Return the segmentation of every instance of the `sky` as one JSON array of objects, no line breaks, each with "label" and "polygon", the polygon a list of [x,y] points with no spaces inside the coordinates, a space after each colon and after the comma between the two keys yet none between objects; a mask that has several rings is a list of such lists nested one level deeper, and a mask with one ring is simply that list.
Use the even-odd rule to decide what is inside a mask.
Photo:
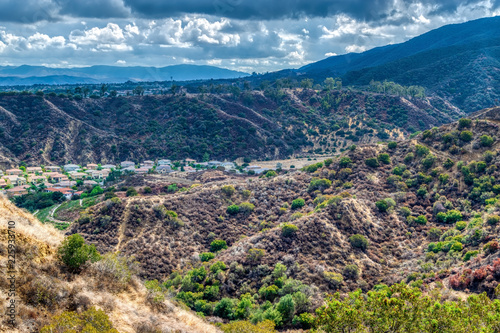
[{"label": "sky", "polygon": [[287,68],[295,68],[335,55],[364,51],[374,47],[402,42],[443,25],[463,22],[479,18],[500,15],[500,0],[395,0],[391,1],[375,0],[89,0],[81,1],[59,0],[0,0],[0,65],[43,65],[53,67],[70,67],[95,65],[150,66],[160,67],[177,64],[213,65],[236,70],[261,73]]}]

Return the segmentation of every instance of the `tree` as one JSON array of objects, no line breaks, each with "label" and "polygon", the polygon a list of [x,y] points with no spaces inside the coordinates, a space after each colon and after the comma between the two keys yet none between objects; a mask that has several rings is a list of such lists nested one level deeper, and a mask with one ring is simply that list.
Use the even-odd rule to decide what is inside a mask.
[{"label": "tree", "polygon": [[140,86],[136,86],[133,90],[133,94],[139,96],[143,96],[144,94],[144,89],[143,87],[139,85]]},{"label": "tree", "polygon": [[369,244],[368,240],[362,235],[358,234],[354,234],[356,235],[352,235],[349,239],[350,242],[353,247],[358,248],[365,251]]},{"label": "tree", "polygon": [[108,86],[106,84],[102,84],[100,88],[100,97],[103,97],[107,91],[108,90]]},{"label": "tree", "polygon": [[210,251],[213,252],[217,252],[221,250],[226,249],[228,248],[227,244],[225,240],[215,239],[217,240],[212,241],[210,245]]},{"label": "tree", "polygon": [[58,249],[58,256],[61,261],[72,270],[78,270],[82,265],[88,261],[95,262],[100,260],[100,255],[97,251],[94,245],[87,245],[83,237],[77,233],[66,238]]}]

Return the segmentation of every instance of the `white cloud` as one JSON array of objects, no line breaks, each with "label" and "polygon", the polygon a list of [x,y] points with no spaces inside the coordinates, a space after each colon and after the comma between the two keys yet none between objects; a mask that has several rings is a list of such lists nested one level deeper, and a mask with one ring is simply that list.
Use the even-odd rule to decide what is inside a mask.
[{"label": "white cloud", "polygon": [[117,60],[116,63],[118,65],[125,65],[127,62],[124,60]]},{"label": "white cloud", "polygon": [[367,47],[358,45],[352,44],[354,45],[349,45],[345,47],[345,51],[348,53],[352,53],[353,52],[357,53],[362,52],[366,50],[366,48]]},{"label": "white cloud", "polygon": [[326,52],[328,53],[325,53],[325,57],[328,57],[337,56],[337,53],[330,52]]},{"label": "white cloud", "polygon": [[121,44],[125,38],[123,34],[123,30],[116,24],[112,23],[109,23],[103,28],[94,27],[88,30],[86,30],[82,33],[78,31],[72,31],[69,37],[70,41],[75,43],[79,45],[100,44]]}]

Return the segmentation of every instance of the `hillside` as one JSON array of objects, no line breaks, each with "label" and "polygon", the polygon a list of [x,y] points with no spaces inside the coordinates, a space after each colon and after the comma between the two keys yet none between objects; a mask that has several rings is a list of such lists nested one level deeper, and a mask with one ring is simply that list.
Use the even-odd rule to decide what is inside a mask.
[{"label": "hillside", "polygon": [[[142,283],[134,276],[128,278],[120,274],[126,272],[111,269],[102,263],[113,264],[104,259],[97,263],[88,265],[79,273],[71,272],[56,259],[56,250],[64,237],[51,227],[44,225],[30,215],[18,209],[3,197],[0,197],[0,263],[3,271],[7,271],[7,240],[13,238],[8,236],[7,226],[9,220],[15,223],[16,292],[17,326],[9,326],[5,315],[0,323],[0,332],[39,332],[41,328],[55,322],[61,314],[68,316],[78,313],[85,313],[94,307],[105,311],[114,328],[119,332],[151,332],[155,331],[196,332],[218,332],[218,330],[190,312],[180,308],[168,300],[152,303],[151,296]],[[0,276],[0,294],[3,300],[2,305],[5,309],[11,300],[8,296],[10,285],[7,274]],[[143,318],[149,318],[146,323]]]},{"label": "hillside", "polygon": [[[302,170],[269,177],[253,178],[206,173],[193,180],[198,183],[174,194],[164,193],[165,184],[158,183],[150,195],[110,200],[92,207],[69,228],[69,233],[80,233],[104,252],[118,250],[128,254],[135,254],[143,269],[143,278],[164,281],[164,287],[189,306],[208,315],[215,313],[225,318],[217,309],[217,302],[244,302],[246,292],[253,296],[254,308],[270,309],[265,300],[274,300],[299,290],[307,296],[306,312],[321,305],[321,293],[348,292],[359,288],[366,292],[382,283],[391,285],[402,281],[425,292],[439,289],[445,299],[456,300],[471,292],[485,292],[494,299],[500,279],[500,264],[498,238],[500,230],[500,172],[497,167],[500,133],[498,120],[500,109],[491,109],[478,114],[487,119],[465,120],[422,132],[413,139],[389,144],[365,144],[349,150],[340,157]],[[259,311],[246,313],[242,318],[257,318]]]},{"label": "hillside", "polygon": [[264,158],[281,158],[296,154],[331,152],[342,150],[352,143],[370,142],[403,136],[414,131],[438,126],[458,118],[462,113],[439,98],[412,98],[357,91],[340,90],[325,91],[278,89],[271,88],[264,91],[248,91],[229,94],[191,94],[89,98],[32,95],[21,93],[5,93],[0,96],[0,163],[3,167],[17,165],[21,160],[31,164],[97,163],[116,162],[127,159],[136,160],[162,158],[180,159],[190,157],[199,160],[207,153],[211,159],[235,159],[239,157]]},{"label": "hillside", "polygon": [[168,66],[159,68],[155,67],[149,67],[97,66],[65,68],[54,68],[42,66],[34,66],[24,65],[22,66],[0,66],[0,86],[28,85],[69,84],[122,83],[128,81],[140,82],[143,81],[170,81],[174,80],[178,81],[197,80],[224,79],[228,79],[246,76],[250,75],[245,73],[212,66],[180,65]]},{"label": "hillside", "polygon": [[376,48],[359,54],[350,54],[332,57],[303,67],[297,71],[322,82],[327,77],[342,76],[345,85],[368,85],[371,80],[379,81],[388,80],[404,85],[415,85],[424,86],[430,91],[439,95],[466,112],[471,112],[496,105],[500,94],[499,76],[500,60],[500,16],[481,19],[460,24],[448,25],[434,30],[403,43]]}]

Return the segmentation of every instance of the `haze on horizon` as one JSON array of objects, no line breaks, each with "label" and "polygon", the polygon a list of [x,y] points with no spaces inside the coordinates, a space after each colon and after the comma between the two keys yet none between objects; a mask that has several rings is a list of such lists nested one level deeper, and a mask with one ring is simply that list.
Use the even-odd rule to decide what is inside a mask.
[{"label": "haze on horizon", "polygon": [[359,0],[285,0],[281,1],[241,0],[111,0],[72,1],[68,0],[27,0],[21,3],[14,0],[0,0],[0,65],[43,65],[53,67],[69,67],[99,65],[154,66],[159,67],[178,64],[211,65],[248,72],[263,72],[289,68],[296,68],[332,55],[363,51],[378,46],[402,42],[428,31],[450,23],[459,23],[479,18],[500,15],[500,0],[448,0],[444,1],[416,0],[373,1]]}]

